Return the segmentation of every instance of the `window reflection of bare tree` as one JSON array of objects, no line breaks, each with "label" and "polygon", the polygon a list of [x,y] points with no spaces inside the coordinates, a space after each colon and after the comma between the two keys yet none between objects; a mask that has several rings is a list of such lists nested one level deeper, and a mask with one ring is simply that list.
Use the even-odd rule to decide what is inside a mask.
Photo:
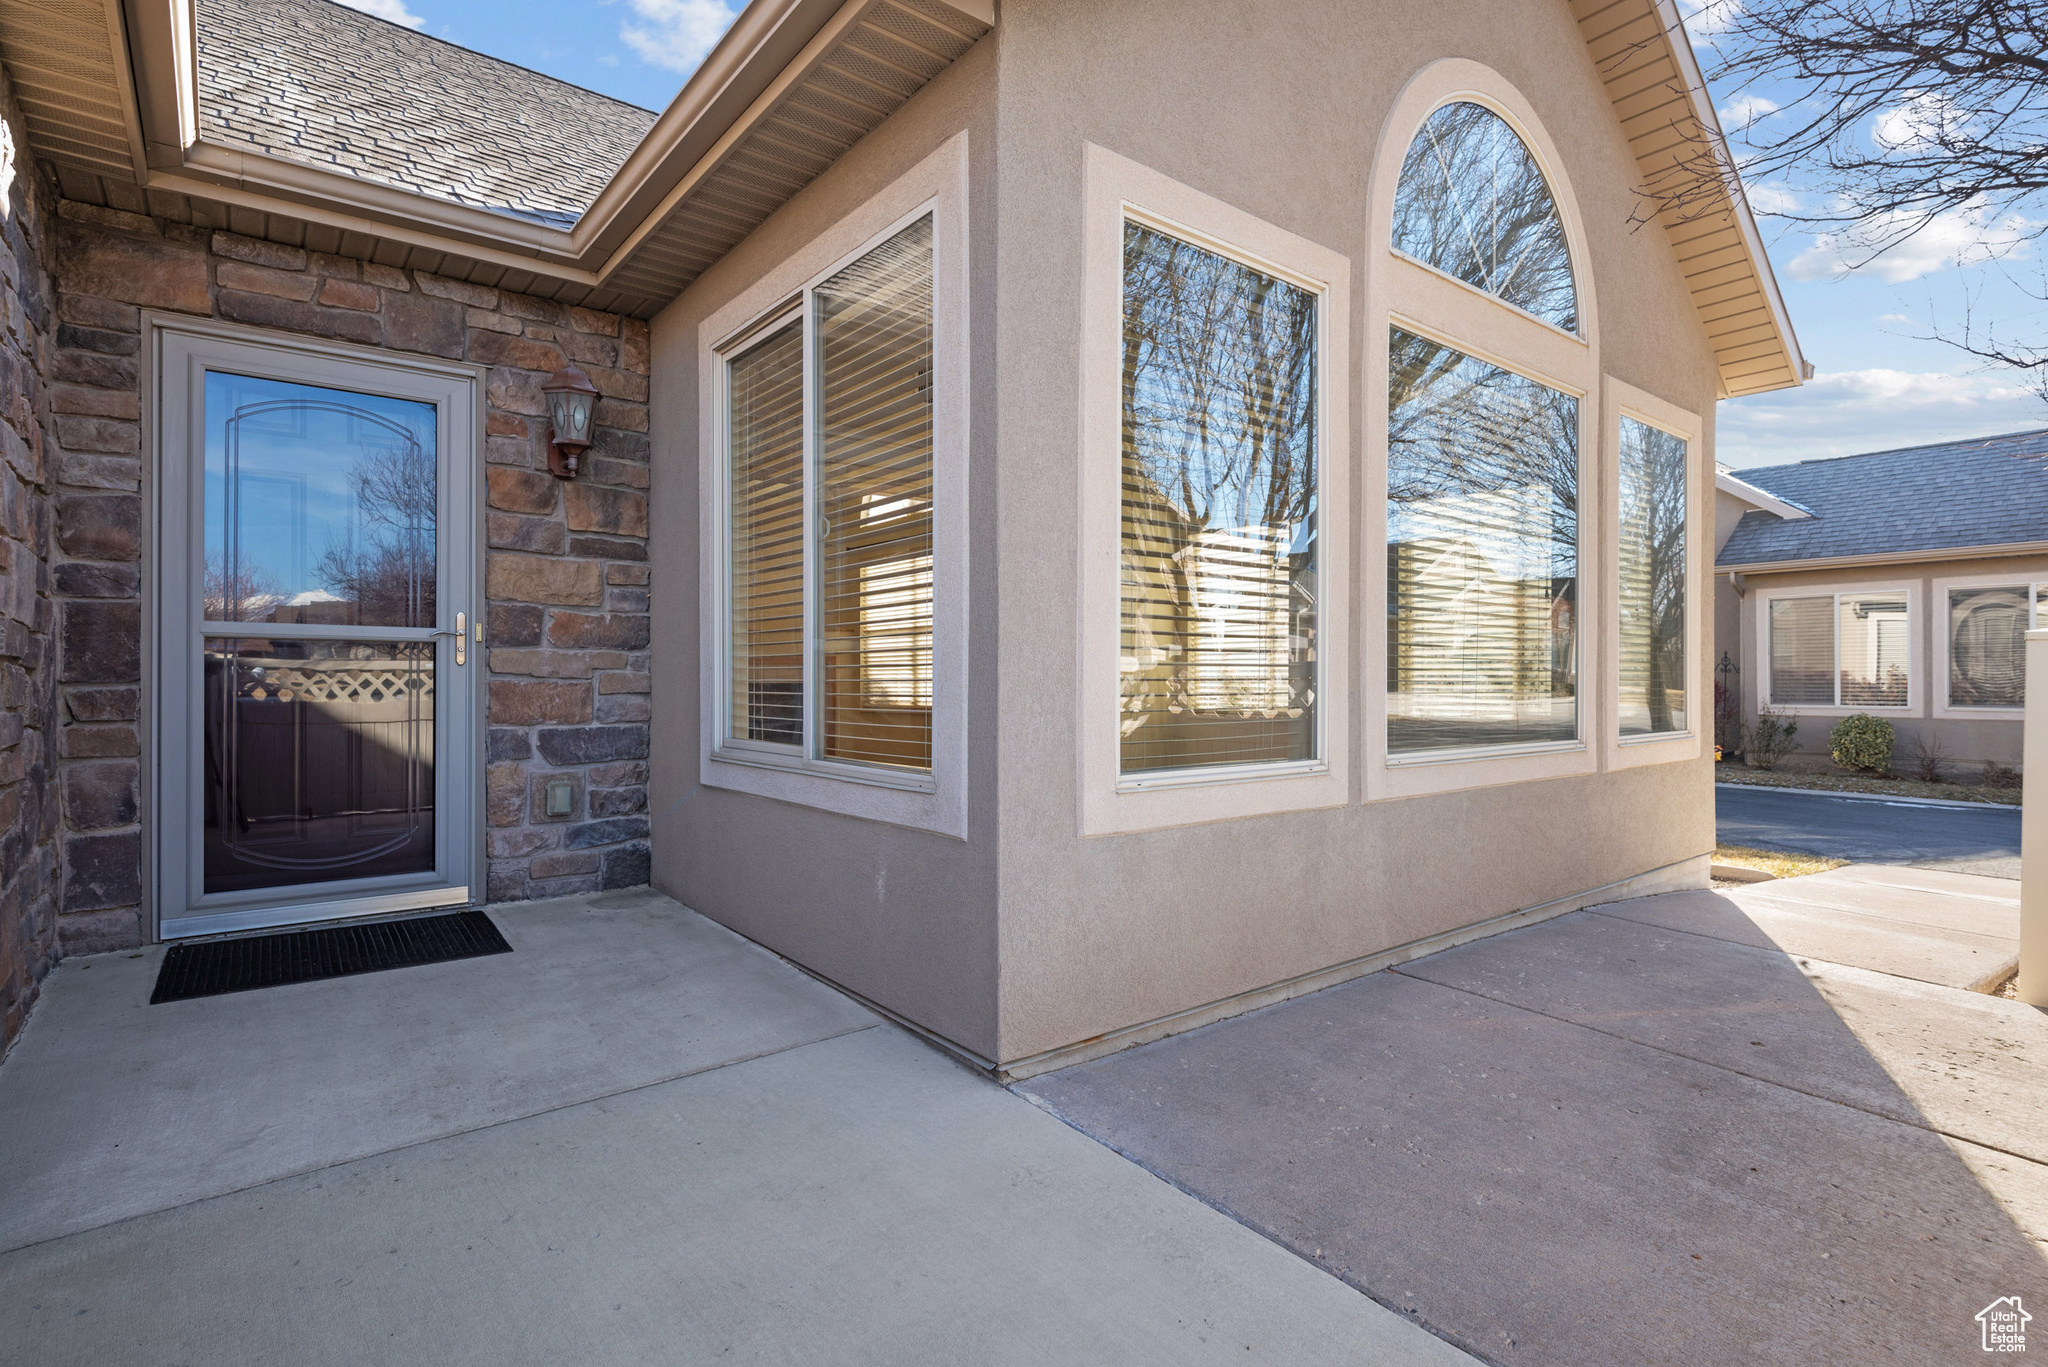
[{"label": "window reflection of bare tree", "polygon": [[[1147,678],[1126,678],[1128,711],[1298,708],[1312,701],[1314,605],[1311,523],[1315,487],[1316,299],[1308,291],[1142,225],[1127,224],[1125,246],[1122,414],[1124,482],[1126,652],[1145,658]],[[1277,594],[1279,646],[1292,657],[1276,678],[1250,655],[1218,669],[1236,682],[1203,686],[1195,697],[1183,666],[1197,634],[1219,649],[1235,627],[1204,621],[1195,578],[1202,573],[1258,602],[1276,594],[1260,585],[1273,571],[1254,569],[1255,544],[1283,556]],[[1264,659],[1270,646],[1257,629],[1233,648]]]},{"label": "window reflection of bare tree", "polygon": [[415,440],[364,449],[349,474],[358,520],[345,539],[331,541],[316,569],[317,578],[334,594],[354,605],[355,625],[430,626],[436,622],[436,473],[434,456]]}]

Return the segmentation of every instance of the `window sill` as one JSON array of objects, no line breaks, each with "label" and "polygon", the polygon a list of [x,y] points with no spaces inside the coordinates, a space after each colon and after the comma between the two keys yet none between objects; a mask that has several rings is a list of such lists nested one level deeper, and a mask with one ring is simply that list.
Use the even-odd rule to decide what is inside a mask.
[{"label": "window sill", "polygon": [[1584,740],[1437,750],[1407,755],[1389,755],[1385,765],[1390,769],[1413,769],[1427,766],[1459,764],[1502,759],[1572,753],[1587,750]]},{"label": "window sill", "polygon": [[1210,767],[1165,771],[1157,777],[1120,776],[1116,786],[1117,792],[1148,792],[1249,782],[1259,782],[1326,775],[1331,771],[1326,761],[1319,760],[1280,764],[1254,764]]},{"label": "window sill", "polygon": [[1627,747],[1668,743],[1679,741],[1690,741],[1695,739],[1694,733],[1689,730],[1628,735],[1617,737],[1616,744]]},{"label": "window sill", "polygon": [[930,794],[937,792],[936,778],[928,774],[905,773],[900,775],[876,768],[807,759],[800,756],[785,757],[771,753],[722,750],[712,751],[710,758],[714,763],[735,765],[913,793]]}]

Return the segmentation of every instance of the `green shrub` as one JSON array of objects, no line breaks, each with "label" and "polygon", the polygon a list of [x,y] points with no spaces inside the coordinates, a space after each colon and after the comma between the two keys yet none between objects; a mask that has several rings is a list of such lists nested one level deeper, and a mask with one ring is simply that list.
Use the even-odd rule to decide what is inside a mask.
[{"label": "green shrub", "polygon": [[1895,739],[1894,727],[1890,721],[1859,713],[1845,718],[1833,729],[1830,740],[1830,756],[1836,763],[1846,768],[1882,772],[1889,770]]}]

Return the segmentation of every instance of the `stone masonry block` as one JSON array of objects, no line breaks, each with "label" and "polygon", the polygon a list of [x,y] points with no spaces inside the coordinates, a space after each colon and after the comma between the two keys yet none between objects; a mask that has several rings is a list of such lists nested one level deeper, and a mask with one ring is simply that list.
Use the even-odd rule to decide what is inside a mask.
[{"label": "stone masonry block", "polygon": [[537,880],[599,872],[603,856],[593,849],[544,855],[533,858],[530,864],[530,876]]},{"label": "stone masonry block", "polygon": [[310,303],[233,290],[221,290],[218,307],[222,317],[259,326],[295,331],[374,345],[382,341],[382,328],[373,316],[343,310],[324,309]]},{"label": "stone masonry block", "polygon": [[614,889],[641,886],[651,881],[651,852],[647,842],[635,842],[605,851],[601,882],[603,889]]},{"label": "stone masonry block", "polygon": [[89,601],[66,602],[61,608],[62,662],[60,680],[73,683],[129,683],[140,677],[140,603],[132,601]]},{"label": "stone masonry block", "polygon": [[467,335],[459,305],[443,300],[406,293],[388,292],[382,297],[386,344],[395,349],[453,358],[462,357]]},{"label": "stone masonry block", "polygon": [[429,295],[457,301],[477,308],[496,308],[499,299],[498,290],[421,271],[415,277],[419,290]]},{"label": "stone masonry block", "polygon": [[[494,468],[487,471],[488,497],[490,506],[509,512],[523,514],[546,514],[555,511],[563,482],[544,472],[506,468]],[[573,491],[578,486],[571,484],[567,487]]]},{"label": "stone masonry block", "polygon": [[651,719],[651,701],[649,696],[644,694],[612,694],[600,698],[594,711],[594,719],[602,724],[642,722]]},{"label": "stone masonry block", "polygon": [[550,554],[559,554],[568,548],[568,533],[558,520],[546,517],[528,517],[493,511],[487,514],[487,544],[494,548]]},{"label": "stone masonry block", "polygon": [[592,715],[592,694],[588,683],[493,679],[489,685],[489,721],[494,726],[577,725],[589,722]]},{"label": "stone masonry block", "polygon": [[132,760],[69,765],[63,772],[63,811],[67,822],[74,830],[93,830],[132,825],[137,821],[139,809],[139,765]]},{"label": "stone masonry block", "polygon": [[205,255],[199,248],[155,237],[109,231],[102,227],[65,221],[58,224],[59,276],[68,291],[143,307],[160,308],[204,315],[212,310]]},{"label": "stone masonry block", "polygon": [[531,737],[525,730],[505,727],[492,727],[487,732],[487,759],[491,761],[524,760],[532,758],[533,752]]},{"label": "stone masonry block", "polygon": [[577,482],[566,484],[563,492],[567,524],[572,531],[602,533],[615,536],[646,537],[648,526],[647,499],[644,494]]},{"label": "stone masonry block", "polygon": [[303,302],[311,300],[319,286],[318,279],[302,271],[284,271],[230,261],[220,263],[216,269],[216,279],[221,288],[239,290]]},{"label": "stone masonry block", "polygon": [[644,817],[615,817],[585,823],[568,829],[565,833],[564,844],[567,849],[581,849],[617,843],[621,841],[646,838],[648,834],[648,820]]},{"label": "stone masonry block", "polygon": [[137,561],[140,557],[142,529],[142,502],[139,497],[124,495],[70,495],[57,500],[57,544],[66,555],[83,559],[123,562]]},{"label": "stone masonry block", "polygon": [[69,451],[126,455],[135,455],[140,450],[140,428],[138,422],[113,418],[58,414],[53,421],[59,443]]},{"label": "stone masonry block", "polygon": [[648,755],[648,729],[644,726],[589,726],[572,728],[546,728],[538,732],[537,741],[540,754],[549,763],[560,766],[572,766],[628,759],[645,759]]},{"label": "stone masonry block", "polygon": [[598,605],[603,595],[600,566],[592,562],[496,552],[489,557],[487,580],[489,598],[521,602],[568,605]]},{"label": "stone masonry block", "polygon": [[495,827],[508,827],[521,824],[525,805],[527,768],[518,763],[494,763],[487,766],[486,781],[486,813],[488,825]]},{"label": "stone masonry block", "polygon": [[471,333],[469,344],[470,359],[491,365],[540,372],[549,372],[562,368],[566,359],[559,348],[526,338],[493,331],[479,330]]},{"label": "stone masonry block", "polygon": [[214,254],[234,260],[288,271],[304,271],[308,264],[308,254],[301,248],[217,230],[212,236],[210,244]]},{"label": "stone masonry block", "polygon": [[375,287],[357,281],[330,278],[322,285],[317,300],[322,305],[368,312],[377,312],[381,296]]},{"label": "stone masonry block", "polygon": [[493,603],[489,607],[487,634],[489,642],[495,647],[530,647],[541,643],[545,610],[537,606]]},{"label": "stone masonry block", "polygon": [[486,836],[487,856],[494,859],[523,858],[558,845],[560,838],[559,830],[550,828],[523,827],[514,829],[489,831]]},{"label": "stone masonry block", "polygon": [[76,598],[124,598],[134,596],[140,589],[140,567],[133,564],[106,565],[79,563],[62,563],[55,567],[53,577],[57,591],[62,596]]},{"label": "stone masonry block", "polygon": [[549,644],[566,649],[596,649],[637,650],[648,646],[650,639],[650,619],[645,615],[557,612],[551,615],[548,631]]},{"label": "stone masonry block", "polygon": [[133,720],[138,716],[139,690],[135,688],[80,688],[69,691],[64,701],[72,719],[82,722],[99,722]]},{"label": "stone masonry block", "polygon": [[116,834],[68,836],[63,842],[64,878],[62,908],[65,912],[88,911],[132,905],[141,901],[142,835],[140,829]]},{"label": "stone masonry block", "polygon": [[59,747],[62,757],[68,759],[92,759],[135,756],[140,754],[139,739],[136,729],[129,725],[70,725],[62,728],[59,734]]}]

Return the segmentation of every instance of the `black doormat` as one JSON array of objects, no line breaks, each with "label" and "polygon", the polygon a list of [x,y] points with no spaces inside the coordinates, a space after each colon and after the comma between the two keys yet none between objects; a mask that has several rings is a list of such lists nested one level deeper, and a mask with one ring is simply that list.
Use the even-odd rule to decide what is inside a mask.
[{"label": "black doormat", "polygon": [[478,910],[425,917],[173,946],[164,958],[151,1000],[152,1004],[509,952],[511,948],[488,915]]}]

